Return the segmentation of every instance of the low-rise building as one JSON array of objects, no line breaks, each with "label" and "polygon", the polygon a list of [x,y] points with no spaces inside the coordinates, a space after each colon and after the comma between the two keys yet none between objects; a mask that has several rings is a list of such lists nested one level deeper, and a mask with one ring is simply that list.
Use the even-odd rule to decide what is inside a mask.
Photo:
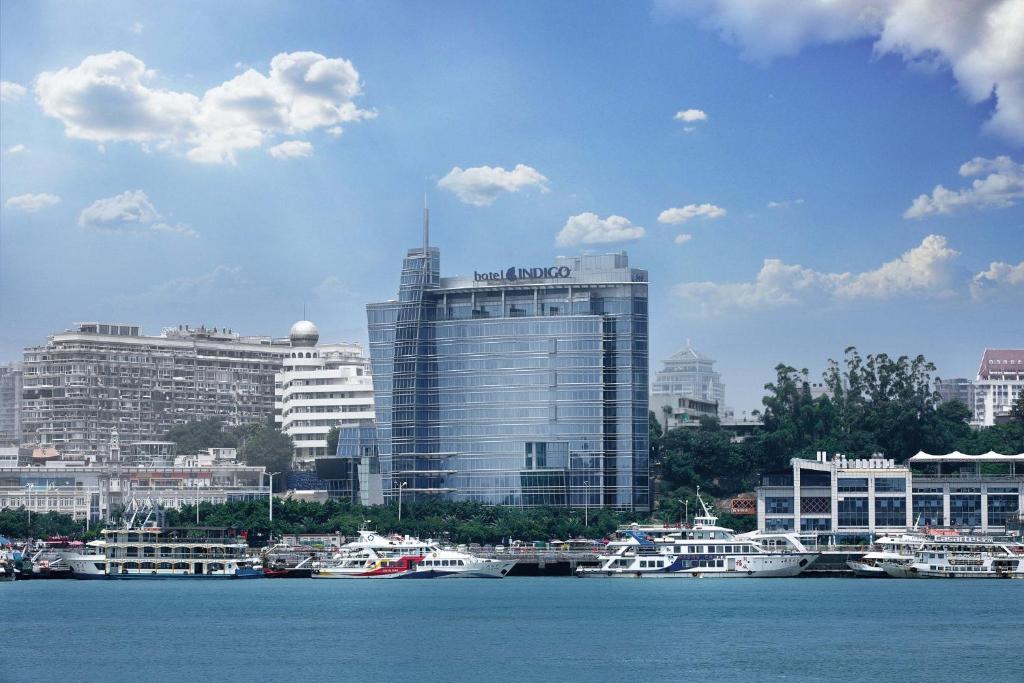
[{"label": "low-rise building", "polygon": [[841,541],[845,538],[862,538],[903,531],[916,525],[953,527],[986,533],[1006,530],[1008,520],[1016,518],[1024,508],[1024,455],[1003,455],[992,453],[976,456],[955,453],[944,455],[918,454],[909,459],[905,466],[881,457],[855,459],[819,452],[815,460],[792,458],[790,470],[765,473],[757,490],[758,529],[765,532],[792,531],[830,535]]},{"label": "low-rise building", "polygon": [[701,418],[719,418],[719,407],[717,402],[693,397],[662,393],[655,393],[650,396],[650,410],[654,412],[664,431],[682,426],[699,425]]}]

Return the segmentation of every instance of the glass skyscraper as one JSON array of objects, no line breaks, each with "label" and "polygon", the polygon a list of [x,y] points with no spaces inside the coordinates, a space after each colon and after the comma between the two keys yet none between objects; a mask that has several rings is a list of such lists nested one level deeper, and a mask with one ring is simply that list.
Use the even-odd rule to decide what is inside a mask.
[{"label": "glass skyscraper", "polygon": [[429,496],[513,506],[603,506],[621,509],[649,510],[648,375],[648,272],[629,267],[626,253],[558,258],[552,267],[506,267],[466,277],[441,278],[439,249],[426,245],[409,250],[403,262],[398,299],[367,305],[381,482],[385,498]]}]

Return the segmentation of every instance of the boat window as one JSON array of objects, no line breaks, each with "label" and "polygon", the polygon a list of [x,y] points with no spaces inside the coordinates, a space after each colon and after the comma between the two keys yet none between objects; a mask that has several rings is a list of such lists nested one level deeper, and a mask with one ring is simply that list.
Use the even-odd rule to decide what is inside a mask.
[{"label": "boat window", "polygon": [[464,560],[458,560],[458,566],[464,566],[465,563]]}]

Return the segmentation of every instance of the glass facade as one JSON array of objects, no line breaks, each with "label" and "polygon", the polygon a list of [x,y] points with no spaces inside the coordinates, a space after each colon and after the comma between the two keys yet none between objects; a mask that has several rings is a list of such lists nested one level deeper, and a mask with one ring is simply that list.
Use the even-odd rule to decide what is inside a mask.
[{"label": "glass facade", "polygon": [[875,526],[896,527],[907,527],[906,512],[906,498],[875,498]]},{"label": "glass facade", "polygon": [[467,278],[440,278],[440,251],[430,247],[410,249],[403,263],[398,300],[367,306],[377,419],[376,426],[382,488],[386,500],[397,495],[398,486],[407,497],[433,496],[511,506],[603,506],[621,509],[649,510],[648,435],[648,332],[646,271],[630,268],[625,253],[557,259],[554,268],[511,268]]},{"label": "glass facade", "polygon": [[838,525],[841,527],[869,527],[869,517],[868,498],[864,497],[846,497],[837,501],[838,513]]},{"label": "glass facade", "polygon": [[981,495],[949,495],[950,507],[950,525],[958,527],[977,527],[981,525]]},{"label": "glass facade", "polygon": [[916,492],[913,494],[912,509],[913,523],[919,523],[923,525],[940,526],[944,524],[943,519],[943,498],[942,494],[936,495],[920,494]]}]

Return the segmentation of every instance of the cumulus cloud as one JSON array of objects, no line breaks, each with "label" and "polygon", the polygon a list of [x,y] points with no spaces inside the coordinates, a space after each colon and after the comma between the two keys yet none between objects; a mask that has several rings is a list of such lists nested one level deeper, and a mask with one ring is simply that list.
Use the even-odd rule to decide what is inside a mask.
[{"label": "cumulus cloud", "polygon": [[514,193],[524,188],[536,187],[542,192],[548,192],[548,179],[536,169],[523,164],[517,164],[511,171],[500,167],[481,166],[463,169],[457,166],[453,167],[449,173],[438,181],[437,187],[453,192],[462,202],[476,206],[487,206],[493,203],[502,192]]},{"label": "cumulus cloud", "polygon": [[622,216],[612,215],[603,219],[593,213],[587,212],[570,217],[556,237],[556,244],[563,246],[573,246],[583,244],[595,244],[638,240],[646,234],[645,228],[633,225],[630,220]]},{"label": "cumulus cloud", "polygon": [[683,233],[676,236],[674,240],[675,244],[679,245],[683,245],[690,241],[694,237],[690,234]]},{"label": "cumulus cloud", "polygon": [[5,102],[18,102],[26,93],[26,88],[20,84],[8,81],[0,81],[0,101]]},{"label": "cumulus cloud", "polygon": [[992,262],[988,270],[977,273],[973,278],[970,285],[972,296],[977,298],[994,291],[1013,288],[1024,288],[1024,261],[1015,265],[1004,262]]},{"label": "cumulus cloud", "polygon": [[34,213],[46,208],[53,206],[61,202],[61,198],[57,195],[46,193],[40,193],[36,194],[25,194],[11,197],[6,200],[5,204],[8,208],[29,213]]},{"label": "cumulus cloud", "polygon": [[658,218],[658,222],[669,224],[677,224],[682,223],[697,217],[702,217],[705,219],[712,219],[719,218],[726,215],[726,209],[709,203],[691,204],[682,207],[672,208],[662,211]]},{"label": "cumulus cloud", "polygon": [[18,143],[7,148],[6,153],[10,155],[15,155],[25,153],[28,151],[28,148],[23,144]]},{"label": "cumulus cloud", "polygon": [[277,159],[304,158],[312,156],[314,148],[312,144],[305,141],[293,140],[289,140],[269,148],[270,155]]},{"label": "cumulus cloud", "polygon": [[976,177],[969,187],[958,190],[949,190],[940,184],[934,188],[931,195],[923,194],[917,197],[903,215],[906,219],[917,219],[936,214],[949,214],[961,209],[977,209],[1004,208],[1012,206],[1024,197],[1024,165],[1016,163],[1006,155],[990,159],[977,157],[963,164],[958,171],[962,177]]},{"label": "cumulus cloud", "polygon": [[803,199],[794,199],[792,200],[785,200],[769,201],[767,204],[767,208],[788,208],[805,203]]},{"label": "cumulus cloud", "polygon": [[954,290],[953,262],[960,253],[947,246],[945,237],[930,234],[916,247],[874,269],[858,273],[828,273],[797,265],[787,264],[778,259],[766,259],[753,282],[724,283],[696,282],[677,284],[673,293],[706,316],[778,308],[818,299],[846,300],[869,299],[887,299],[905,296],[933,297],[950,295]]},{"label": "cumulus cloud", "polygon": [[350,287],[344,283],[341,279],[334,275],[330,275],[325,277],[322,281],[312,288],[312,292],[318,299],[336,301],[351,299],[355,296]]},{"label": "cumulus cloud", "polygon": [[215,299],[219,300],[238,295],[251,295],[254,285],[245,277],[241,266],[218,265],[210,272],[195,276],[182,276],[156,285],[133,298],[145,301],[167,303],[195,304]]},{"label": "cumulus cloud", "polygon": [[949,68],[966,98],[975,105],[995,97],[995,111],[985,125],[987,131],[1024,145],[1024,33],[1024,4],[1018,0],[978,0],[971,2],[945,1],[936,3],[917,0],[833,0],[826,2],[818,0],[657,0],[660,10],[697,17],[705,28],[718,32],[725,40],[739,45],[745,58],[762,62],[797,53],[806,46],[873,38],[875,55],[897,54],[908,64]]},{"label": "cumulus cloud", "polygon": [[326,57],[314,52],[281,53],[272,58],[268,74],[250,69],[199,95],[153,87],[156,73],[130,53],[120,51],[88,56],[77,66],[40,74],[36,82],[35,93],[44,113],[63,122],[67,136],[96,142],[129,141],[159,148],[186,147],[189,160],[211,163],[235,163],[237,151],[261,147],[271,135],[288,135],[337,126],[373,117],[375,113],[359,109],[354,100],[362,93],[358,72],[349,60]]},{"label": "cumulus cloud", "polygon": [[674,120],[682,121],[688,123],[707,120],[707,115],[703,110],[691,108],[677,112],[674,117]]},{"label": "cumulus cloud", "polygon": [[187,237],[197,237],[198,233],[187,225],[166,223],[143,190],[125,191],[114,197],[97,200],[81,211],[78,222],[81,227],[104,232],[128,234],[153,234],[164,233],[175,234]]}]

